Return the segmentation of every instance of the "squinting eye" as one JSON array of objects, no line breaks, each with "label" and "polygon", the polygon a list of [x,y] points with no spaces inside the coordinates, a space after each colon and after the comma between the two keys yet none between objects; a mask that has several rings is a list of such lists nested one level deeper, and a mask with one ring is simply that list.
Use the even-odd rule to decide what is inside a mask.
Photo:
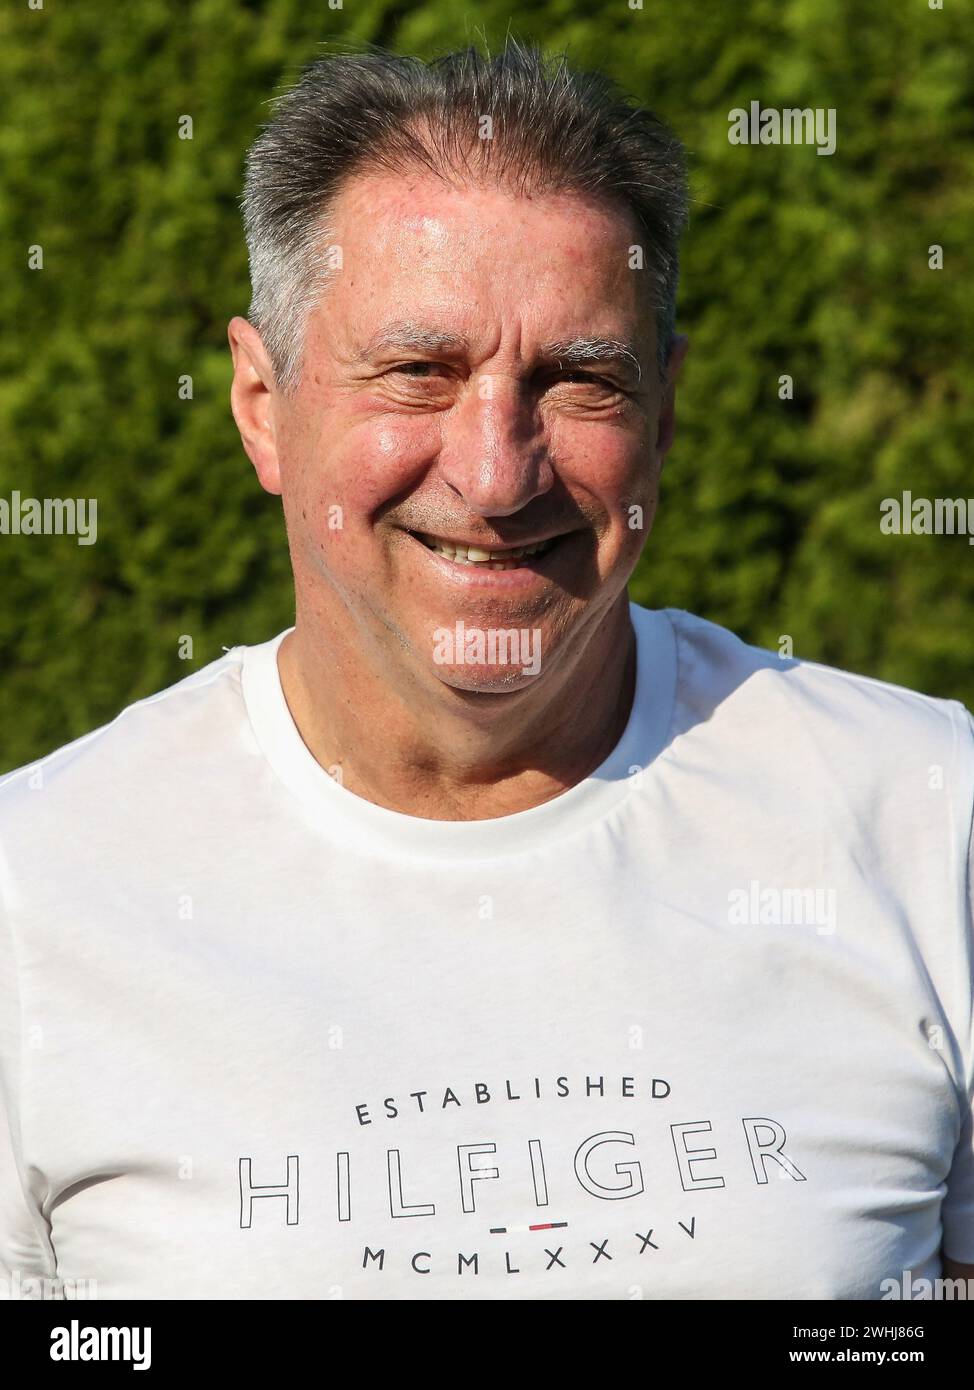
[{"label": "squinting eye", "polygon": [[605,379],[583,371],[567,371],[560,374],[559,380],[578,383],[595,385],[610,389],[618,389],[610,382]]},{"label": "squinting eye", "polygon": [[400,373],[411,376],[425,376],[428,371],[432,371],[438,364],[426,361],[413,361],[400,364],[391,369],[394,372]]}]

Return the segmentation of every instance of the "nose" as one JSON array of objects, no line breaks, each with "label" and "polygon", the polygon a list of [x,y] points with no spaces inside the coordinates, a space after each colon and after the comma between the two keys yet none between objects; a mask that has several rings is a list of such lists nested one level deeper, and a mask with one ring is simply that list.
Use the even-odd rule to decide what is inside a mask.
[{"label": "nose", "polygon": [[551,489],[555,478],[548,447],[537,414],[517,381],[507,376],[481,376],[471,379],[462,401],[451,411],[442,438],[438,464],[440,475],[462,498],[471,512],[486,517],[514,514]]}]

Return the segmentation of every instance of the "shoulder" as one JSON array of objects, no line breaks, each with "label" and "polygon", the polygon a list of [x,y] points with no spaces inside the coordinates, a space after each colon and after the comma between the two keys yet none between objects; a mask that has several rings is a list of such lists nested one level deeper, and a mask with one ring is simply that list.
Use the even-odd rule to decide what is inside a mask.
[{"label": "shoulder", "polygon": [[135,821],[158,785],[193,775],[197,778],[232,733],[235,720],[245,717],[240,687],[240,672],[244,647],[235,647],[218,659],[159,692],[130,704],[107,724],[0,778],[0,843],[8,850],[37,833],[50,845],[58,835],[74,840],[93,835],[110,820],[123,825],[126,815]]},{"label": "shoulder", "polygon": [[[681,610],[664,609],[675,639],[677,682],[670,732],[660,771],[674,814],[686,817],[692,835],[704,824],[719,828],[723,852],[734,864],[768,865],[763,877],[790,873],[795,881],[843,885],[849,904],[876,892],[898,907],[898,920],[918,944],[920,955],[949,992],[971,977],[969,858],[974,818],[974,720],[961,702],[929,696],[898,685],[749,645],[727,629]],[[865,909],[859,916],[864,932],[879,918]]]},{"label": "shoulder", "polygon": [[851,766],[866,756],[885,762],[905,755],[914,766],[921,757],[933,764],[964,762],[974,777],[974,724],[965,706],[957,700],[934,697],[892,683],[750,645],[722,626],[683,610],[663,609],[672,626],[676,645],[682,724],[687,729],[703,721],[713,721],[729,730],[747,723],[763,741],[789,740],[847,753]]}]

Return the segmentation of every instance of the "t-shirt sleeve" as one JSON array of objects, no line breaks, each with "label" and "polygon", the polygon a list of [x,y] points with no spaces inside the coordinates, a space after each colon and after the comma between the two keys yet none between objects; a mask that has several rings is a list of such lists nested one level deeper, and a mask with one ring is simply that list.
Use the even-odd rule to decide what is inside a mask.
[{"label": "t-shirt sleeve", "polygon": [[21,1148],[21,1082],[23,1047],[18,969],[11,931],[0,899],[0,1277],[7,1297],[33,1296],[27,1293],[19,1295],[15,1289],[19,1282],[51,1275],[49,1254],[40,1235],[41,1214],[29,1201],[25,1190],[23,1159]]},{"label": "t-shirt sleeve", "polygon": [[[964,954],[966,979],[960,982],[960,997],[966,1001],[968,1029],[961,1039],[966,1067],[967,1096],[964,1121],[947,1182],[947,1194],[942,1205],[943,1255],[962,1263],[974,1263],[974,817],[969,827],[969,841],[966,865],[966,950]],[[974,741],[974,719],[966,710],[965,733]],[[968,815],[972,810],[969,797],[967,808]],[[967,759],[960,759],[960,765],[966,765]]]}]

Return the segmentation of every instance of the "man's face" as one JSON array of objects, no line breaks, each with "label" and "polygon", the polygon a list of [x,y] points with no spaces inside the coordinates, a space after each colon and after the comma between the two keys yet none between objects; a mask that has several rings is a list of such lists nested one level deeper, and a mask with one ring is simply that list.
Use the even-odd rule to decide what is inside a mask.
[{"label": "man's face", "polygon": [[[273,448],[255,459],[264,487],[282,494],[296,587],[298,620],[365,645],[380,669],[461,689],[487,692],[517,689],[545,676],[619,602],[653,519],[663,455],[670,442],[672,397],[657,378],[655,330],[641,271],[630,269],[630,248],[640,240],[628,213],[567,195],[522,197],[485,187],[452,188],[423,172],[359,177],[347,184],[334,207],[329,244],[340,246],[343,260],[309,320],[301,383],[291,400],[273,395]],[[461,621],[465,634],[515,629],[531,633],[531,653],[503,647],[443,643]],[[576,341],[594,338],[629,346],[642,371],[623,353],[586,361]],[[539,543],[546,548],[534,555],[499,558],[496,552]],[[558,346],[575,343],[574,355],[559,366]]]}]

